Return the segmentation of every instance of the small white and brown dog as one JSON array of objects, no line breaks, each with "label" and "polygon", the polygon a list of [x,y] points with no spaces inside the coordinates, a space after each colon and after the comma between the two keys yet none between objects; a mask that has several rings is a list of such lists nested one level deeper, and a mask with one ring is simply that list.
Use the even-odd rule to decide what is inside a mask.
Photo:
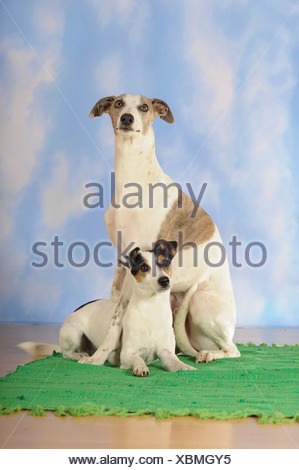
[{"label": "small white and brown dog", "polygon": [[137,376],[147,376],[149,372],[148,365],[159,358],[164,368],[169,371],[186,370],[195,370],[195,368],[186,364],[179,360],[175,353],[175,338],[172,324],[173,318],[170,304],[171,262],[176,253],[177,242],[168,242],[164,240],[158,240],[151,251],[141,252],[139,248],[133,249],[123,263],[131,272],[132,295],[122,322],[122,346],[120,356],[121,368],[128,369],[133,369],[133,374]]},{"label": "small white and brown dog", "polygon": [[[172,323],[173,318],[170,303],[171,262],[176,253],[177,243],[160,240],[153,245],[153,250],[142,253],[139,248],[134,248],[126,258],[120,261],[131,271],[132,294],[122,325],[123,329],[122,342],[108,355],[108,361],[125,369],[132,369],[135,376],[146,376],[149,372],[146,364],[150,364],[159,358],[167,371],[196,370],[179,360],[175,353],[175,338]],[[115,305],[111,300],[95,300],[80,307],[69,315],[61,328],[59,336],[59,345],[34,342],[26,342],[17,345],[31,354],[40,355],[49,355],[55,350],[62,353],[64,358],[68,358],[81,362],[88,362],[89,357],[100,347],[104,340],[111,321],[117,321],[113,317]]]}]

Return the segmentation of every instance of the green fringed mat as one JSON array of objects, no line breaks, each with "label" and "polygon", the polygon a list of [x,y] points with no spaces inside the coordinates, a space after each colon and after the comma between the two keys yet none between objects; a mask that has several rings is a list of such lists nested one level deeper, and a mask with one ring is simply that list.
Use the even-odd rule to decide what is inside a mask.
[{"label": "green fringed mat", "polygon": [[[197,371],[166,372],[158,361],[150,366],[150,375],[144,378],[134,377],[132,371],[122,370],[107,363],[102,367],[86,364],[79,364],[56,353],[49,357],[31,362],[23,366],[18,366],[16,371],[0,379],[0,414],[9,414],[19,410],[31,410],[32,415],[44,415],[46,410],[54,410],[57,416],[113,415],[124,416],[153,415],[159,418],[189,415],[200,418],[224,419],[257,416],[260,422],[280,422],[299,421],[299,346],[269,347],[265,345],[257,346],[250,344],[246,346],[238,345],[241,354],[240,358],[219,360],[210,363],[196,364]],[[183,356],[182,361],[194,365],[194,360]]]}]

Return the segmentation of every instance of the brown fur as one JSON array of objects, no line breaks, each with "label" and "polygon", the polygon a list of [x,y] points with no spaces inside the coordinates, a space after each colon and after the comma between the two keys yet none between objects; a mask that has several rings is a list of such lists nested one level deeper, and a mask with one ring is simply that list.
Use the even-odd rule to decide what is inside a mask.
[{"label": "brown fur", "polygon": [[135,276],[134,276],[136,280],[138,283],[142,282],[142,280],[146,277],[146,273],[144,273],[140,271],[139,270]]},{"label": "brown fur", "polygon": [[135,262],[135,260],[140,251],[140,249],[141,248],[137,247],[135,248],[130,252],[129,257],[132,262]]},{"label": "brown fur", "polygon": [[[115,130],[118,117],[120,113],[123,113],[122,108],[116,108],[113,106],[111,106],[108,111],[109,114],[112,122],[113,129]],[[115,102],[119,100],[119,98],[117,98],[116,97]]]},{"label": "brown fur", "polygon": [[161,254],[160,254],[157,259],[157,262],[162,265],[165,260],[165,256],[164,256]]},{"label": "brown fur", "polygon": [[107,112],[114,102],[115,98],[115,96],[111,96],[100,99],[96,104],[95,104],[89,115],[89,118],[100,116],[104,113]]},{"label": "brown fur", "polygon": [[202,244],[211,239],[215,231],[215,224],[209,215],[199,206],[194,218],[191,218],[192,211],[194,210],[194,202],[184,193],[182,193],[182,207],[178,207],[178,200],[175,201],[172,207],[167,214],[159,233],[159,238],[163,238],[167,240],[179,240],[179,232],[182,232],[182,239],[183,243],[192,242],[198,245]]},{"label": "brown fur", "polygon": [[120,292],[126,275],[126,271],[125,268],[122,268],[119,274],[114,281],[113,286],[116,291]]},{"label": "brown fur", "polygon": [[170,277],[172,276],[172,266],[171,263],[168,267],[164,267],[163,269],[169,278]]},{"label": "brown fur", "polygon": [[[137,282],[142,282],[142,280],[146,277],[147,273],[148,272],[143,272],[139,269],[137,273],[134,276]],[[141,263],[144,264],[145,264],[149,266],[146,260],[145,260]]]},{"label": "brown fur", "polygon": [[[168,257],[166,257],[166,254],[170,255],[173,258],[175,255],[177,251],[172,244],[175,242],[166,241],[165,239],[159,239],[155,244],[155,250],[157,250],[159,248],[163,250],[163,251],[160,256],[159,254],[158,260],[157,261],[161,264],[159,260],[159,257],[163,255],[163,259],[167,258],[168,260]],[[164,251],[164,255],[163,254]]]},{"label": "brown fur", "polygon": [[[168,276],[171,277],[172,273],[172,268],[171,264],[168,266],[164,266],[163,269]],[[164,256],[162,254],[158,256],[157,261],[160,265],[163,265],[164,263],[168,258]]]},{"label": "brown fur", "polygon": [[126,308],[129,302],[129,300],[128,299],[124,299],[122,295],[121,295],[119,300],[117,308],[112,318],[111,326],[112,325],[120,325],[121,321],[121,311]]}]

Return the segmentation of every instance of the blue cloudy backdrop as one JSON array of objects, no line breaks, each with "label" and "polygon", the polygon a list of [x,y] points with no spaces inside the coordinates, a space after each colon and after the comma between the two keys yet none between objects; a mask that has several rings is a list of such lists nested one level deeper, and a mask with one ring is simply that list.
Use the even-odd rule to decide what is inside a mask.
[{"label": "blue cloudy backdrop", "polygon": [[[1,320],[9,322],[62,322],[66,315],[79,305],[94,298],[109,297],[113,269],[98,268],[91,255],[97,242],[108,240],[103,218],[110,199],[110,174],[113,168],[113,133],[108,115],[88,121],[89,110],[100,97],[127,92],[163,99],[169,103],[175,117],[175,124],[171,126],[160,120],[155,121],[157,156],[164,170],[185,189],[188,181],[198,195],[203,182],[208,184],[201,204],[215,219],[221,233],[232,265],[230,242],[234,234],[242,244],[238,249],[238,261],[243,266],[231,268],[238,309],[238,326],[298,326],[299,281],[298,256],[299,134],[298,130],[299,10],[295,1],[265,0],[163,0],[46,0],[42,1],[0,0],[1,108],[1,225]],[[267,249],[267,261],[261,269],[246,266],[244,255],[246,245],[254,241],[262,242]],[[91,252],[90,262],[83,269],[70,266],[67,255],[69,245],[78,241],[86,243]],[[104,186],[105,208],[87,209],[83,203],[87,183],[96,182]],[[41,263],[41,257],[32,254],[32,245],[39,241],[46,243],[41,249],[49,259],[44,268],[33,267],[32,262]],[[56,235],[63,244],[59,248],[60,268],[54,265],[53,239]],[[115,252],[107,247],[100,252],[103,261],[114,261]],[[84,254],[80,247],[73,251],[75,261],[80,262]],[[251,254],[253,260],[259,260],[260,250],[253,247]]]}]

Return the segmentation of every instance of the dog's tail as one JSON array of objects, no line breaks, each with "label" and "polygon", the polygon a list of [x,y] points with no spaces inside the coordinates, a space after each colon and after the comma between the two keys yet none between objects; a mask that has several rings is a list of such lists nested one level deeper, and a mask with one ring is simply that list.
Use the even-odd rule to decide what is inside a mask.
[{"label": "dog's tail", "polygon": [[194,349],[190,343],[186,330],[185,324],[187,315],[189,311],[190,300],[197,288],[197,284],[194,284],[187,292],[183,301],[179,308],[178,307],[177,312],[174,318],[174,329],[176,342],[176,346],[180,349],[181,352],[192,357],[196,357],[198,355],[198,351]]},{"label": "dog's tail", "polygon": [[18,346],[19,347],[24,350],[31,354],[36,355],[52,355],[52,354],[54,350],[57,352],[62,352],[60,347],[59,345],[43,343],[33,342],[22,342],[24,343],[19,343]]}]

